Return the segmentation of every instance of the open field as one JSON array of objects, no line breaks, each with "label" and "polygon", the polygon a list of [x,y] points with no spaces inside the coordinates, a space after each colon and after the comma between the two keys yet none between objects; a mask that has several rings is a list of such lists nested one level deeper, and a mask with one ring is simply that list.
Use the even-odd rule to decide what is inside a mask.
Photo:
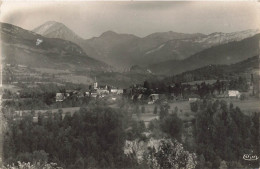
[{"label": "open field", "polygon": [[[175,109],[175,107],[178,107],[178,111],[177,115],[180,116],[178,117],[185,121],[191,121],[194,117],[194,113],[190,111],[190,102],[188,101],[178,101],[180,102],[169,103],[170,109],[169,108],[169,113],[172,113]],[[145,108],[145,113],[140,113],[139,119],[136,115],[137,114],[133,114],[133,119],[140,120],[144,121],[145,125],[148,126],[149,122],[154,119],[159,119],[160,106],[158,105],[143,105]],[[154,114],[154,107],[157,106],[157,114]],[[140,107],[142,107],[141,105]]]},{"label": "open field", "polygon": [[92,84],[94,82],[92,78],[85,76],[81,75],[67,74],[61,74],[63,75],[59,75],[58,79],[62,80],[63,81],[74,83],[79,84]]},{"label": "open field", "polygon": [[15,93],[16,92],[20,90],[21,89],[17,87],[17,86],[9,84],[3,84],[1,87],[1,89],[2,91],[6,89],[10,91]]},{"label": "open field", "polygon": [[158,115],[148,112],[150,113],[146,113],[140,114],[140,115],[138,118],[136,114],[134,114],[132,115],[132,119],[137,120],[144,121],[146,127],[148,127],[150,121],[154,120],[155,119],[159,119],[159,115],[157,114]]},{"label": "open field", "polygon": [[[53,109],[46,110],[48,109],[40,110],[34,110],[35,113],[44,113],[48,111],[51,111],[53,113],[57,113],[60,109],[64,112],[63,113],[62,115],[64,119],[64,115],[65,116],[67,112],[70,112],[72,116],[76,111],[79,111],[80,107],[71,107],[67,108]],[[17,113],[23,112],[25,113],[29,113],[32,111],[30,110],[23,110],[19,111],[14,111]]]},{"label": "open field", "polygon": [[234,106],[236,107],[236,106],[240,108],[242,112],[248,115],[252,113],[253,112],[260,112],[260,100],[258,99],[249,99],[241,101],[242,100],[236,99],[223,99],[225,100],[229,103],[233,103]]},{"label": "open field", "polygon": [[[242,111],[244,114],[249,115],[254,112],[260,112],[260,104],[258,99],[250,99],[242,101],[238,99],[232,99],[226,98],[228,99],[222,99],[226,101],[227,101],[228,104],[233,103],[234,107],[238,106]],[[177,102],[169,103],[170,109],[169,108],[169,113],[171,113],[175,111],[175,107],[177,107],[178,111],[177,115],[180,118],[185,122],[191,121],[191,120],[195,118],[195,113],[190,110],[190,102],[188,101],[179,101]],[[136,120],[140,120],[144,121],[146,126],[148,126],[149,122],[154,119],[158,119],[159,118],[160,106],[158,105],[143,105],[145,108],[145,113],[140,113],[140,115],[138,118],[134,113],[132,117],[132,118]],[[79,107],[71,107],[67,108],[60,108],[63,112],[63,118],[68,111],[72,114],[73,114],[81,108]],[[35,110],[35,113],[39,113],[39,112],[43,113],[48,111],[49,110]],[[51,109],[50,111],[54,113],[58,113],[59,109]],[[154,114],[154,107],[157,106],[157,114]],[[23,112],[28,113],[32,111],[30,110],[24,110],[20,112]],[[109,106],[115,108],[117,107],[116,103]],[[20,111],[16,111],[17,114]],[[140,106],[140,110],[141,108],[143,106]]]},{"label": "open field", "polygon": [[35,70],[40,72],[43,73],[55,74],[66,73],[70,73],[70,71],[68,70],[52,69],[50,68],[34,68]]},{"label": "open field", "polygon": [[59,79],[63,81],[75,83],[89,84],[93,83],[93,79],[88,76],[84,75],[78,75],[74,74],[69,70],[52,69],[50,68],[34,68],[38,71],[42,73],[46,73],[56,75],[57,77],[57,79]]},{"label": "open field", "polygon": [[[183,83],[181,84],[190,84],[191,85],[200,84],[204,82],[207,84],[213,84],[218,80],[212,79],[214,80],[202,80],[189,82]],[[219,80],[222,81],[227,81],[225,80]]]},{"label": "open field", "polygon": [[[228,99],[222,99],[228,102],[226,103],[233,103],[234,107],[239,107],[244,114],[249,115],[254,112],[260,112],[260,100],[258,99],[250,99],[242,101],[238,99],[232,99],[226,98]],[[169,103],[170,109],[169,108],[169,113],[172,113],[175,109],[176,106],[178,108],[178,112],[177,114],[179,117],[180,118],[185,121],[191,121],[194,117],[195,113],[190,110],[190,102],[188,101],[181,101],[177,102]],[[145,113],[143,114],[141,113],[139,120],[143,120],[146,123],[150,123],[148,122],[158,117],[160,110],[160,108],[158,104],[157,107],[157,115],[153,114],[154,108],[157,105],[144,105],[145,109]]]}]

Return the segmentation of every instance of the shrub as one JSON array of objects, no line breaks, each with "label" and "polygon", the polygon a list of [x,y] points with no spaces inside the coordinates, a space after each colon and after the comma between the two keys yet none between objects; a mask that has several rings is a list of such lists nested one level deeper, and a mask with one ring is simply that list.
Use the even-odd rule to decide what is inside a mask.
[{"label": "shrub", "polygon": [[153,113],[156,114],[157,114],[158,108],[159,107],[155,106],[154,109]]}]

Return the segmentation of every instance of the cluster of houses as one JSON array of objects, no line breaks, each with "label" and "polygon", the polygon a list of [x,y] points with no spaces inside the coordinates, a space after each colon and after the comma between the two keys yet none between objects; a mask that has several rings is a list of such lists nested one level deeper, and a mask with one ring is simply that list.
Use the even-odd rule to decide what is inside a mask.
[{"label": "cluster of houses", "polygon": [[[187,100],[191,102],[195,101],[200,100],[200,96],[199,95],[192,92],[189,94],[184,96],[181,94],[180,93],[177,97],[173,92],[169,92],[165,94],[160,93],[155,90],[151,89],[149,89],[151,91],[147,92],[148,89],[143,87],[144,86],[139,85],[135,85],[131,88],[130,92],[131,90],[130,94],[128,92],[128,96],[130,95],[130,99],[134,101],[150,104],[153,104],[159,102],[157,101],[163,102],[165,99],[166,101],[173,100],[171,101],[178,100]],[[237,90],[229,90],[226,88],[225,90],[221,91],[214,90],[213,93],[212,93],[215,98],[225,98],[238,99],[241,97],[242,93]],[[191,85],[190,92],[194,87],[194,91],[197,91],[197,86],[195,85]]]},{"label": "cluster of houses", "polygon": [[[61,102],[67,98],[73,95],[78,97],[79,98],[84,97],[101,98],[105,97],[109,95],[123,95],[127,97],[131,100],[135,102],[140,102],[148,104],[153,104],[157,102],[159,100],[187,100],[191,102],[196,101],[200,99],[199,95],[192,92],[191,93],[191,94],[185,96],[181,95],[175,96],[173,92],[172,92],[165,94],[161,94],[154,89],[149,89],[149,90],[142,85],[141,84],[137,84],[127,89],[122,89],[106,85],[99,85],[96,81],[94,84],[93,82],[93,87],[90,87],[89,90],[82,92],[74,90],[66,90],[66,92],[62,93],[56,93],[56,102]],[[221,91],[214,90],[212,94],[217,98],[234,98],[238,99],[241,97],[242,93],[237,90],[229,90],[226,88],[225,90]],[[191,85],[190,89],[189,89],[191,92],[193,88],[195,92],[197,89],[196,85]]]},{"label": "cluster of houses", "polygon": [[56,93],[56,102],[61,102],[65,100],[67,98],[71,96],[75,96],[79,98],[87,97],[98,98],[102,98],[109,95],[122,95],[123,93],[123,89],[121,89],[111,86],[113,87],[106,85],[98,85],[98,84],[96,81],[93,85],[93,89],[92,86],[89,90],[83,91],[85,92],[74,90],[66,90],[65,92],[61,93]]},{"label": "cluster of houses", "polygon": [[[239,99],[241,97],[242,93],[237,90],[227,90],[225,91],[220,93],[216,91],[213,92],[213,93],[216,99],[217,98],[224,98]],[[190,102],[199,100],[200,99],[199,95],[191,95],[188,99]]]}]

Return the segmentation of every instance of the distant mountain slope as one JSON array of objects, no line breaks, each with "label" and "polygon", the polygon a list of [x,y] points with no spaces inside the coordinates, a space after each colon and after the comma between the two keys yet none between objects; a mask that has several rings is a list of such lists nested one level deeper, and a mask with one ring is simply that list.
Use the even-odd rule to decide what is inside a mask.
[{"label": "distant mountain slope", "polygon": [[66,40],[75,43],[81,47],[85,52],[87,55],[91,57],[96,59],[100,58],[100,54],[96,51],[96,49],[87,44],[85,39],[84,39],[79,36],[65,25],[62,23],[54,21],[48,21],[43,24],[32,30],[34,32],[43,36],[50,38],[57,38]]},{"label": "distant mountain slope", "polygon": [[219,45],[228,43],[234,41],[239,41],[249,37],[251,37],[258,33],[259,33],[259,29],[253,30],[254,29],[250,30],[228,33],[224,33],[218,32],[207,35],[193,36],[195,37],[186,38],[175,40],[170,40],[165,43],[161,44],[155,48],[146,52],[143,56],[145,58],[151,60],[155,63],[174,59],[175,60],[181,60],[186,58],[196,53],[208,48]]},{"label": "distant mountain slope", "polygon": [[160,32],[154,33],[142,38],[129,34],[121,34],[111,31],[105,32],[98,37],[91,38],[86,40],[81,38],[63,24],[54,21],[50,21],[40,26],[33,30],[35,32],[47,37],[54,38],[59,38],[71,41],[77,44],[90,56],[94,58],[105,62],[119,68],[129,68],[133,65],[139,65],[144,66],[170,60],[182,60],[194,54],[210,47],[234,41],[238,41],[253,36],[259,32],[259,30],[251,30],[229,33],[223,33],[219,32],[206,35],[198,33],[191,34],[172,32],[173,31],[165,32]]},{"label": "distant mountain slope", "polygon": [[35,32],[39,34],[46,36],[44,37],[54,38],[58,38],[66,40],[73,41],[71,42],[77,41],[82,39],[71,30],[63,24],[58,22],[53,21],[49,21],[34,29],[33,32]]},{"label": "distant mountain slope", "polygon": [[150,50],[154,50],[152,49],[157,48],[162,45],[162,44],[171,40],[178,40],[189,39],[201,37],[207,36],[206,35],[198,33],[192,34],[179,33],[177,32],[170,31],[168,32],[159,32],[151,34],[143,38],[141,38],[137,45],[139,46],[140,50],[147,53]]},{"label": "distant mountain slope", "polygon": [[[124,64],[130,61],[131,63],[131,57],[129,58],[126,57],[128,52],[128,50],[131,46],[131,44],[136,42],[137,40],[138,42],[139,37],[133,35],[127,34],[119,34],[112,31],[107,31],[102,34],[98,37],[95,37],[87,40],[86,39],[84,44],[85,46],[89,46],[94,49],[98,55],[92,57],[98,58],[96,59],[102,60],[109,64],[114,65],[118,67],[120,65],[126,65]],[[129,61],[127,60],[130,59]]]},{"label": "distant mountain slope", "polygon": [[206,48],[199,43],[190,41],[181,40],[177,39],[178,40],[171,40],[165,43],[154,49],[148,51],[142,56],[143,60],[149,60],[151,64],[152,63],[156,63],[170,60],[174,59],[175,60],[182,60]]},{"label": "distant mountain slope", "polygon": [[251,56],[259,55],[259,40],[260,34],[258,34],[252,37],[248,38],[247,38],[241,41],[235,42],[237,41],[212,47],[195,54],[188,58],[183,60],[174,60],[163,62],[156,64],[148,66],[148,70],[149,68],[153,73],[173,75],[174,74],[178,74],[186,71],[195,69],[212,64],[230,64],[238,62],[246,59],[250,57]]},{"label": "distant mountain slope", "polygon": [[[218,65],[212,64],[214,65],[209,65],[196,69],[184,72],[180,74],[176,75],[172,77],[166,78],[168,82],[177,81],[184,82],[188,82],[200,80],[225,79],[230,79],[231,76],[236,76],[236,77],[240,75],[245,74],[250,78],[250,74],[258,74],[259,77],[259,56],[255,56],[234,64],[228,65]],[[255,72],[257,71],[258,73]]]},{"label": "distant mountain slope", "polygon": [[[63,24],[58,22],[53,21],[49,21],[38,27],[33,30],[35,32],[47,37],[54,38],[59,38],[71,41],[77,44],[82,47],[87,54],[92,57],[113,65],[120,67],[128,68],[136,64],[146,65],[152,63],[157,62],[158,58],[154,61],[150,62],[145,57],[142,57],[146,52],[156,47],[161,44],[173,39],[184,39],[188,38],[201,37],[206,36],[202,34],[188,34],[172,32],[173,31],[165,32],[160,32],[151,34],[143,38],[128,34],[120,34],[110,31],[105,32],[98,37],[93,38],[84,40],[77,35],[71,30]],[[160,61],[168,60],[162,56]],[[169,58],[172,59],[172,57]]]},{"label": "distant mountain slope", "polygon": [[247,30],[235,32],[228,33],[216,32],[203,37],[199,37],[194,40],[196,42],[202,43],[207,46],[205,47],[212,46],[223,44],[234,41],[239,41],[246,38],[251,37],[259,33],[260,33],[260,30],[258,29],[250,29],[248,30]]},{"label": "distant mountain slope", "polygon": [[[159,58],[151,59],[147,58],[145,53],[161,44],[174,39],[178,40],[182,39],[198,37],[202,37],[206,35],[200,34],[188,34],[172,32],[173,31],[154,33],[149,35],[143,38],[138,37],[134,35],[128,34],[119,34],[115,32],[111,31],[105,32],[98,37],[92,37],[94,38],[84,40],[78,36],[71,30],[61,23],[50,21],[40,26],[33,30],[35,32],[47,37],[55,38],[59,38],[71,41],[77,44],[83,48],[86,53],[92,57],[105,62],[109,64],[117,66],[127,68],[128,68],[132,65],[138,64],[145,65],[158,62],[174,58],[174,56],[163,56]],[[193,53],[195,52],[188,52],[188,54]],[[181,58],[180,56],[176,58]]]},{"label": "distant mountain slope", "polygon": [[6,63],[20,64],[27,65],[33,67],[48,67],[52,68],[73,69],[78,69],[101,70],[108,70],[111,68],[106,64],[101,62],[87,56],[85,52],[77,45],[69,41],[64,40],[60,39],[51,38],[47,38],[40,35],[13,25],[5,23],[0,23],[1,38],[2,54],[4,58]]}]

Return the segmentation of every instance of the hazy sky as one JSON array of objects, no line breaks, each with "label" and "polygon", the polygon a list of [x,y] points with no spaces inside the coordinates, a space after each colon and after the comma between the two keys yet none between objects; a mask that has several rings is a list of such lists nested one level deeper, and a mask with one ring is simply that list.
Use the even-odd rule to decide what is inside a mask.
[{"label": "hazy sky", "polygon": [[4,2],[1,7],[1,14],[0,21],[10,23],[30,30],[42,24],[47,21],[52,20],[62,22],[76,33],[84,38],[90,38],[94,36],[98,36],[105,31],[110,30],[120,33],[130,33],[142,37],[155,32],[173,31],[187,33],[203,33],[208,34],[214,32],[230,32],[248,29],[260,28],[260,3],[254,2],[181,2],[92,2],[38,2],[28,1],[26,2]]}]

